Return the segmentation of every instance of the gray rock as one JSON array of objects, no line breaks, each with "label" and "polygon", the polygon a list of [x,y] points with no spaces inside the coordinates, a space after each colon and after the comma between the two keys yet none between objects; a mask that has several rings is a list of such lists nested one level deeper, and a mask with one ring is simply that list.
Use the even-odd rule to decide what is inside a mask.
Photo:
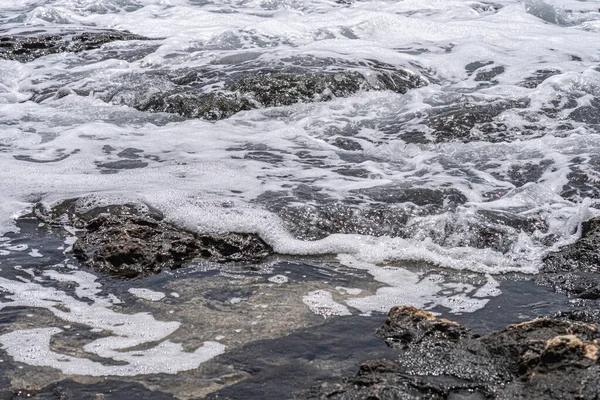
[{"label": "gray rock", "polygon": [[564,247],[558,251],[550,254],[544,260],[544,265],[536,279],[536,283],[550,287],[560,293],[585,299],[596,300],[600,299],[600,218],[596,217],[582,223],[582,237],[574,243]]},{"label": "gray rock", "polygon": [[254,234],[240,233],[198,234],[184,230],[164,221],[158,211],[130,204],[94,208],[86,212],[77,212],[77,200],[68,200],[49,210],[42,210],[39,206],[34,212],[38,218],[53,224],[69,224],[79,228],[78,239],[73,246],[73,254],[89,267],[116,277],[130,278],[157,273],[166,268],[171,269],[179,268],[194,258],[201,257],[217,262],[256,261],[273,253],[271,247]]},{"label": "gray rock", "polygon": [[402,70],[387,71],[375,71],[373,79],[367,79],[363,74],[349,70],[334,72],[324,71],[316,72],[314,68],[305,68],[296,67],[278,70],[270,70],[262,68],[252,73],[239,73],[224,84],[222,89],[207,92],[194,87],[197,83],[207,79],[212,74],[206,72],[207,78],[193,74],[186,75],[189,79],[173,81],[177,86],[174,90],[157,93],[148,100],[132,105],[140,110],[147,111],[176,113],[188,118],[201,118],[209,120],[218,120],[227,118],[241,111],[270,107],[287,106],[293,104],[306,102],[327,101],[337,97],[347,97],[361,90],[390,90],[400,93],[405,93],[410,89],[425,85],[425,81],[419,77]]},{"label": "gray rock", "polygon": [[479,337],[455,322],[436,318],[429,313],[412,307],[393,307],[386,322],[379,332],[380,336],[399,353],[396,361],[384,360],[369,361],[361,365],[358,374],[339,383],[328,382],[297,395],[303,399],[412,399],[416,398],[439,399],[591,399],[600,397],[600,390],[594,377],[600,372],[600,365],[598,361],[600,342],[600,326],[576,321],[542,318],[519,324],[511,325],[504,330]]},{"label": "gray rock", "polygon": [[0,34],[0,59],[16,60],[22,62],[28,62],[40,57],[52,54],[67,52],[79,52],[98,48],[104,44],[110,42],[122,40],[148,40],[145,37],[127,32],[112,30],[104,30],[92,29],[87,31],[75,30],[63,30],[55,32]]}]

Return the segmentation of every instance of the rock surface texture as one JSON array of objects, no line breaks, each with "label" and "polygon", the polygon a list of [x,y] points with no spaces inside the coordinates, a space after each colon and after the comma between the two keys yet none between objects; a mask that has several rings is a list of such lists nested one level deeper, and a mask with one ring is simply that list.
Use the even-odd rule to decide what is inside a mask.
[{"label": "rock surface texture", "polygon": [[73,244],[73,254],[89,267],[114,276],[129,278],[157,273],[166,268],[172,269],[180,267],[194,258],[201,257],[217,262],[253,261],[261,259],[272,253],[272,249],[256,235],[245,233],[196,234],[179,228],[165,221],[158,212],[135,205],[116,205],[94,208],[85,212],[77,212],[77,200],[69,200],[48,211],[38,208],[34,211],[38,218],[50,223],[71,225],[79,229],[77,241]]},{"label": "rock surface texture", "polygon": [[547,256],[544,260],[545,264],[535,282],[551,287],[557,292],[587,300],[600,300],[600,218],[596,217],[582,223],[582,237],[574,243],[564,247],[558,251]]},{"label": "rock surface texture", "polygon": [[141,36],[125,32],[114,30],[91,30],[87,31],[71,30],[62,30],[60,31],[32,35],[24,33],[13,33],[4,34],[0,33],[0,59],[16,60],[22,62],[28,62],[40,57],[52,54],[67,52],[77,52],[99,48],[105,43],[122,40],[146,40],[146,38]]},{"label": "rock surface texture", "polygon": [[385,324],[377,333],[388,345],[398,351],[398,359],[369,361],[362,364],[357,375],[340,383],[325,383],[297,396],[303,399],[489,399],[596,399],[600,397],[600,388],[597,384],[600,368],[599,360],[600,334],[598,325],[563,319],[551,319],[543,318],[509,326],[504,330],[480,336],[452,321],[437,318],[427,312],[408,306],[392,308]]},{"label": "rock surface texture", "polygon": [[425,85],[426,81],[414,74],[401,69],[374,69],[369,77],[341,65],[338,70],[321,72],[321,68],[311,67],[285,67],[275,70],[249,66],[247,71],[233,72],[231,76],[226,78],[222,88],[218,90],[206,90],[215,72],[209,71],[189,73],[186,80],[177,79],[172,81],[173,86],[172,90],[162,91],[142,101],[134,102],[132,106],[143,111],[164,112],[175,113],[187,118],[200,118],[208,120],[218,120],[227,118],[241,111],[263,108],[286,106],[298,103],[325,101],[338,97],[348,97],[362,90],[388,90],[403,94],[411,89]]}]

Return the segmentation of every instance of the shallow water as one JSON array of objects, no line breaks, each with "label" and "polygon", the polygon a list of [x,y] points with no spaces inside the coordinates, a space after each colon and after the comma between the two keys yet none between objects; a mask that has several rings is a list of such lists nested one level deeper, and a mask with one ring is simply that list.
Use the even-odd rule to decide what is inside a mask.
[{"label": "shallow water", "polygon": [[[10,372],[11,388],[39,388],[69,376],[138,376],[177,373],[183,382],[171,392],[183,398],[191,395],[185,379],[206,375],[202,396],[248,378],[242,372],[229,380],[212,362],[257,339],[271,340],[336,319],[377,318],[395,304],[411,304],[463,319],[477,329],[495,329],[520,317],[547,314],[567,301],[531,285],[505,282],[502,273],[528,274],[538,272],[545,254],[579,238],[581,221],[599,214],[600,142],[600,12],[596,1],[472,1],[116,0],[0,0],[0,35],[35,35],[107,29],[127,30],[150,40],[115,41],[94,50],[47,55],[26,63],[0,59],[0,235],[0,272],[3,358],[29,371],[45,371],[36,382],[24,372]],[[279,254],[258,265],[216,265],[199,261],[184,269],[134,281],[115,281],[81,268],[68,252],[75,232],[37,227],[37,221],[15,221],[38,202],[49,205],[77,196],[81,210],[113,203],[140,202],[160,210],[171,223],[199,232],[251,232],[259,234]],[[215,121],[201,113],[197,119],[149,106],[159,96],[175,93],[193,97],[245,89],[237,82],[279,71],[298,76],[327,76],[330,82],[357,79],[355,89],[333,93],[328,89],[295,101],[271,101],[255,93],[250,107]],[[65,325],[75,326],[87,339],[74,341]],[[538,312],[519,309],[518,293]],[[148,388],[165,389],[142,378],[130,378]],[[274,309],[277,303],[287,306],[284,313],[258,311]],[[257,323],[260,318],[281,319],[280,323]],[[256,329],[230,334],[255,322]],[[236,313],[246,316],[234,327]],[[182,362],[165,363],[165,356]],[[507,312],[494,313],[498,304]],[[140,328],[151,332],[142,339]]]}]

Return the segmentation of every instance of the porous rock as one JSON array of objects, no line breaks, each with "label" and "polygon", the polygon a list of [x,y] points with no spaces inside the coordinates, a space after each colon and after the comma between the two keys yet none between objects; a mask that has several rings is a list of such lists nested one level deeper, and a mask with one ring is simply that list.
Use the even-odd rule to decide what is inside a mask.
[{"label": "porous rock", "polygon": [[[173,82],[177,84],[176,90],[157,93],[147,100],[133,105],[143,111],[166,112],[178,114],[188,118],[201,118],[209,120],[218,120],[227,118],[241,111],[270,107],[287,106],[292,104],[331,100],[335,97],[347,97],[361,90],[390,90],[400,93],[405,93],[410,89],[427,84],[422,78],[402,70],[373,72],[374,78],[367,79],[362,73],[352,71],[316,72],[311,69],[298,67],[276,71],[263,68],[253,73],[238,74],[226,82],[221,90],[207,92],[185,82]],[[202,77],[196,80],[203,81]]]},{"label": "porous rock", "polygon": [[90,30],[86,31],[76,30],[62,30],[62,31],[32,34],[30,33],[0,34],[0,59],[15,60],[22,62],[29,62],[40,57],[52,54],[67,52],[77,52],[99,48],[105,43],[122,40],[148,40],[145,37],[127,32],[114,30]]},{"label": "porous rock", "polygon": [[358,374],[341,382],[327,382],[299,394],[296,398],[309,399],[457,399],[597,399],[600,395],[600,389],[595,382],[600,371],[599,357],[600,335],[598,325],[576,321],[544,318],[512,325],[501,331],[479,336],[454,322],[437,318],[425,311],[408,306],[392,308],[385,324],[378,333],[389,345],[398,351],[398,358],[394,360],[378,360],[365,362],[360,366]]},{"label": "porous rock", "polygon": [[539,284],[551,287],[557,292],[583,299],[600,300],[600,217],[596,217],[582,223],[582,235],[575,243],[565,246],[558,251],[550,254],[544,260],[544,265],[535,280]]},{"label": "porous rock", "polygon": [[70,225],[78,228],[77,239],[73,246],[73,254],[90,268],[118,277],[129,278],[157,273],[166,268],[171,269],[179,268],[194,258],[201,257],[217,262],[256,261],[272,253],[272,248],[255,234],[245,233],[229,233],[199,234],[182,229],[165,221],[158,211],[133,204],[113,205],[93,208],[85,212],[77,212],[77,200],[68,200],[47,211],[38,206],[33,212],[36,216],[46,222],[63,225]]}]

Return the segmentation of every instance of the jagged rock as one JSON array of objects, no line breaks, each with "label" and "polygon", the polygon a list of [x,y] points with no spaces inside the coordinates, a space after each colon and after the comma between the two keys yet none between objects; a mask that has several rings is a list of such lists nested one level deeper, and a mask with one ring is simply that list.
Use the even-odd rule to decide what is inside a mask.
[{"label": "jagged rock", "polygon": [[425,81],[419,77],[402,70],[373,72],[374,78],[368,78],[359,72],[349,71],[327,72],[314,72],[311,68],[294,68],[273,71],[262,68],[255,73],[238,74],[226,82],[221,90],[206,92],[194,86],[196,80],[202,81],[203,79],[192,74],[191,82],[179,79],[174,83],[180,86],[174,90],[157,93],[147,100],[133,105],[140,110],[147,111],[176,113],[188,118],[201,118],[209,120],[220,120],[242,111],[260,108],[284,106],[304,102],[327,101],[335,97],[347,97],[361,90],[390,90],[400,93],[405,93],[410,89],[425,85]]},{"label": "jagged rock", "polygon": [[600,300],[600,218],[596,217],[584,222],[582,226],[582,236],[576,242],[548,255],[544,260],[544,265],[539,274],[535,279],[536,283],[551,287],[557,292],[590,300]]},{"label": "jagged rock", "polygon": [[166,222],[157,211],[131,204],[97,207],[85,212],[77,212],[76,208],[77,200],[70,200],[60,204],[52,209],[45,211],[38,207],[33,214],[46,222],[71,225],[79,228],[78,239],[73,246],[73,254],[90,268],[119,277],[129,278],[157,273],[166,268],[178,268],[194,258],[201,257],[217,262],[254,261],[261,259],[272,253],[271,247],[254,234],[240,233],[198,234],[184,230]]},{"label": "jagged rock", "polygon": [[594,399],[600,397],[600,389],[596,384],[596,378],[600,372],[599,354],[600,340],[600,326],[576,321],[542,318],[510,326],[503,330],[480,337],[454,322],[436,318],[430,313],[411,307],[393,307],[386,322],[378,334],[399,353],[396,361],[384,360],[369,361],[362,364],[356,376],[334,384],[328,382],[299,394],[296,398],[309,399],[411,399],[415,398],[442,399],[466,398],[471,399]]},{"label": "jagged rock", "polygon": [[141,104],[135,105],[139,110],[144,111],[175,113],[187,118],[200,118],[213,121],[224,119],[229,117],[241,111],[249,110],[256,108],[248,99],[233,93],[178,93],[162,93],[154,95],[147,101]]},{"label": "jagged rock", "polygon": [[432,130],[431,135],[435,137],[438,142],[445,142],[451,140],[461,140],[467,142],[477,138],[486,137],[487,140],[496,141],[502,141],[510,128],[498,117],[506,110],[522,108],[527,107],[528,103],[526,100],[518,101],[513,101],[500,100],[486,104],[458,104],[436,110],[426,117],[424,123]]},{"label": "jagged rock", "polygon": [[395,345],[404,346],[414,342],[421,342],[427,338],[446,339],[444,340],[456,341],[468,335],[468,331],[457,323],[446,319],[437,319],[431,313],[411,307],[395,307],[390,310],[387,320],[384,325],[379,331],[379,336],[385,339],[389,345]]},{"label": "jagged rock", "polygon": [[148,40],[145,37],[127,32],[112,30],[91,30],[87,31],[75,30],[63,30],[58,32],[48,33],[40,33],[33,35],[25,33],[5,34],[0,36],[0,59],[16,60],[22,62],[28,62],[40,57],[51,54],[66,52],[77,52],[95,49],[106,43],[121,40]]}]

